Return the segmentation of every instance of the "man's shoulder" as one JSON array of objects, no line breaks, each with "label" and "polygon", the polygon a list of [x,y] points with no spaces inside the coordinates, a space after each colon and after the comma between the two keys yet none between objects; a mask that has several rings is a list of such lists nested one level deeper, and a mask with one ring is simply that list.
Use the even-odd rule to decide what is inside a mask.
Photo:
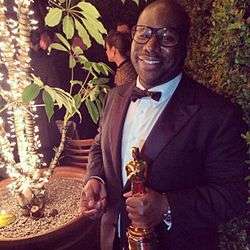
[{"label": "man's shoulder", "polygon": [[127,92],[127,91],[135,85],[135,81],[133,82],[127,83],[122,85],[116,86],[109,91],[111,95],[119,94],[122,95]]},{"label": "man's shoulder", "polygon": [[123,96],[129,95],[128,94],[130,90],[135,85],[136,84],[131,82],[132,83],[128,83],[121,85],[117,86],[109,90],[107,100],[107,102],[112,102],[117,95],[122,97]]},{"label": "man's shoulder", "polygon": [[241,107],[236,103],[232,101],[232,98],[222,93],[219,93],[196,81],[192,80],[192,87],[195,94],[194,97],[194,102],[199,105],[202,109],[209,113],[214,113],[214,115],[220,113],[221,115],[234,112],[238,113],[242,113]]},{"label": "man's shoulder", "polygon": [[208,87],[201,83],[191,79],[190,80],[192,83],[192,87],[195,93],[195,100],[198,104],[202,105],[223,106],[235,106],[235,104],[233,104],[230,98],[231,97],[229,97],[222,93],[217,92],[211,88]]}]

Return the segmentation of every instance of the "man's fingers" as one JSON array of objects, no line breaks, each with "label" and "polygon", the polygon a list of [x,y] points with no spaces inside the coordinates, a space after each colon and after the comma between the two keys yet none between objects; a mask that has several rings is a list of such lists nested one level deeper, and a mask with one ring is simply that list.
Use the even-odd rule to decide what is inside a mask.
[{"label": "man's fingers", "polygon": [[133,226],[140,227],[140,228],[144,228],[148,227],[148,224],[146,219],[141,217],[135,216],[137,215],[131,214],[129,212],[128,216],[129,218],[132,222]]},{"label": "man's fingers", "polygon": [[124,197],[127,198],[132,196],[132,191],[130,191],[128,192],[123,194]]},{"label": "man's fingers", "polygon": [[89,217],[95,219],[101,216],[103,213],[105,209],[107,201],[107,195],[106,190],[104,185],[100,183],[93,180],[90,180],[84,187],[81,199],[80,208],[80,212],[84,215]]},{"label": "man's fingers", "polygon": [[145,209],[142,207],[134,207],[126,206],[126,208],[127,212],[133,215],[138,216],[145,216]]},{"label": "man's fingers", "polygon": [[105,210],[106,204],[107,206],[107,201],[106,197],[104,197],[100,198],[100,199],[97,203],[96,205],[98,209]]},{"label": "man's fingers", "polygon": [[81,213],[82,215],[88,217],[90,219],[94,220],[101,217],[102,213],[97,209],[90,209],[92,210],[82,211]]},{"label": "man's fingers", "polygon": [[107,203],[107,198],[105,197],[103,198],[102,198],[100,202],[101,202],[101,207],[104,211],[106,209]]},{"label": "man's fingers", "polygon": [[134,227],[141,228],[148,228],[149,226],[145,223],[136,222],[132,222],[132,224]]},{"label": "man's fingers", "polygon": [[85,192],[84,190],[86,200],[90,200],[88,201],[93,200],[94,200],[94,192],[91,191],[93,190],[86,190]]},{"label": "man's fingers", "polygon": [[96,204],[95,203],[94,199],[89,199],[87,198],[88,203],[88,207],[91,208],[95,207]]},{"label": "man's fingers", "polygon": [[107,196],[107,194],[105,186],[104,185],[101,189],[100,195],[101,199],[108,197]]},{"label": "man's fingers", "polygon": [[130,206],[126,206],[126,211],[129,213],[135,214],[139,214],[137,208],[135,207]]},{"label": "man's fingers", "polygon": [[141,196],[134,196],[127,198],[126,203],[126,205],[131,207],[141,209],[147,207],[148,203],[148,200],[144,198],[146,197],[140,195]]},{"label": "man's fingers", "polygon": [[89,210],[82,210],[81,212],[82,214],[87,216],[91,216],[95,215],[98,211],[97,209],[91,209]]}]

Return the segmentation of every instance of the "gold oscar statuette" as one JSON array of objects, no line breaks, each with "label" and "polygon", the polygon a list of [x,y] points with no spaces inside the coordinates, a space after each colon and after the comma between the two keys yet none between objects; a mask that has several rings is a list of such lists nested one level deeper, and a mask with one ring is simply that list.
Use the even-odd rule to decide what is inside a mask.
[{"label": "gold oscar statuette", "polygon": [[[134,147],[132,149],[132,155],[133,159],[126,166],[126,170],[128,178],[131,182],[131,190],[134,195],[139,195],[145,193],[145,184],[147,172],[147,163],[141,158],[140,153],[138,148]],[[141,228],[134,226],[132,221],[131,225],[128,227],[127,234],[128,240],[129,250],[156,250],[156,237],[153,228]]]}]

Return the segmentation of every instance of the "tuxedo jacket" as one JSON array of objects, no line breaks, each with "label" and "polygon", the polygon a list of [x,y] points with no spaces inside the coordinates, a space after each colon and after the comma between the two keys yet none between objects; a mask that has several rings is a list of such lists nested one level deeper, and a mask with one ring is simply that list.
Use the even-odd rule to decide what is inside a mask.
[{"label": "tuxedo jacket", "polygon": [[[241,133],[245,133],[247,128],[242,119],[240,109],[222,97],[213,93],[184,75],[171,99],[153,127],[141,150],[144,158],[149,166],[147,180],[147,186],[159,192],[166,193],[171,209],[172,227],[168,233],[164,225],[160,225],[156,228],[161,250],[174,250],[185,249],[189,250],[216,249],[217,239],[217,226],[233,217],[244,213],[246,209],[247,191],[247,184],[244,180],[247,169],[245,162],[247,149],[246,144],[241,137]],[[130,101],[131,93],[134,85],[122,85],[111,90],[108,96],[101,121],[100,130],[91,149],[88,168],[88,176],[100,176],[105,180],[108,196],[108,204],[106,213],[102,216],[101,229],[101,248],[106,250],[111,249],[117,226],[118,215],[122,207],[122,196],[124,188],[122,183],[121,166],[121,145],[123,126]]]}]

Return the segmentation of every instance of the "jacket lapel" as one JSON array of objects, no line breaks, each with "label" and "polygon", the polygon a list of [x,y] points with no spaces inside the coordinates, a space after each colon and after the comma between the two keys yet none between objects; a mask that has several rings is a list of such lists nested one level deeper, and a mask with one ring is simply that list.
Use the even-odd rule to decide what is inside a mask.
[{"label": "jacket lapel", "polygon": [[190,80],[184,75],[170,101],[160,116],[149,135],[144,144],[142,149],[142,153],[146,161],[151,165],[152,163],[165,146],[170,143],[171,140],[173,140],[175,136],[185,125],[198,110],[199,106],[194,103],[194,94],[192,90],[192,84],[190,84]]},{"label": "jacket lapel", "polygon": [[109,122],[114,125],[111,128],[111,133],[110,131],[111,136],[110,141],[111,139],[111,151],[114,164],[115,163],[114,167],[117,177],[121,180],[121,184],[122,186],[121,164],[121,149],[122,137],[123,127],[126,115],[130,102],[130,98],[132,90],[134,85],[129,85],[128,87],[124,86],[118,89],[113,98],[114,98],[112,108],[112,121]]}]

